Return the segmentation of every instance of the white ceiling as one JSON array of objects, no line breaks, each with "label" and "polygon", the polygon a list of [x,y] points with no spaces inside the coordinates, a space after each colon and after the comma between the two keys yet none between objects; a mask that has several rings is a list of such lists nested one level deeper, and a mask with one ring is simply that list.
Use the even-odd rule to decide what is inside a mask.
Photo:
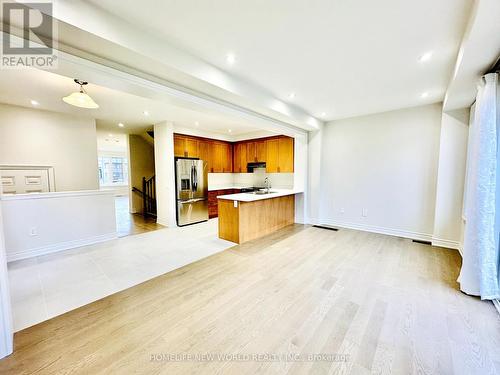
[{"label": "white ceiling", "polygon": [[127,153],[127,135],[113,132],[101,130],[97,130],[97,147],[99,152],[102,153],[119,154],[123,155]]},{"label": "white ceiling", "polygon": [[[174,122],[175,126],[197,129],[215,134],[236,136],[261,131],[261,128],[246,120],[207,110],[194,110],[179,105],[175,105],[164,100],[158,101],[91,84],[85,87],[88,93],[101,107],[95,110],[83,109],[68,105],[62,101],[62,97],[78,90],[78,86],[74,83],[72,78],[44,71],[33,69],[24,70],[0,70],[0,102],[10,104],[84,116],[96,119],[99,128],[107,131],[133,133],[142,133],[156,123],[167,121]],[[40,105],[32,106],[30,100],[36,100]],[[118,128],[119,121],[125,124],[124,128]],[[148,111],[149,116],[144,116],[144,111]]]},{"label": "white ceiling", "polygon": [[[121,0],[118,8],[115,0],[90,0],[96,5],[130,22],[136,27],[152,32],[166,41],[210,63],[269,90],[277,97],[286,100],[291,92],[296,92],[295,103],[312,114],[328,120],[384,111],[442,101],[453,70],[459,48],[473,2],[469,0],[421,0],[417,1],[383,0],[376,1],[362,0],[297,0],[249,1],[219,0],[214,7],[214,2],[187,0],[182,1],[166,0],[160,2],[153,0]],[[418,57],[428,51],[433,51],[433,58],[426,63],[418,63]],[[236,63],[229,67],[224,58],[229,51],[236,55]],[[422,92],[429,92],[428,98],[420,98]]]}]

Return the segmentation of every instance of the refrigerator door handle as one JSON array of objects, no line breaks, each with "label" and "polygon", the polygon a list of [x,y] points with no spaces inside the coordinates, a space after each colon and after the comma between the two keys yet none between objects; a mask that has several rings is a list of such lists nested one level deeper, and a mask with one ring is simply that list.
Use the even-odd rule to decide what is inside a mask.
[{"label": "refrigerator door handle", "polygon": [[179,201],[180,204],[187,204],[194,203],[202,201],[207,200],[206,198],[199,198],[195,199],[191,199],[182,201]]},{"label": "refrigerator door handle", "polygon": [[191,165],[191,190],[194,192],[196,192],[197,188],[196,171],[194,164],[192,167]]}]

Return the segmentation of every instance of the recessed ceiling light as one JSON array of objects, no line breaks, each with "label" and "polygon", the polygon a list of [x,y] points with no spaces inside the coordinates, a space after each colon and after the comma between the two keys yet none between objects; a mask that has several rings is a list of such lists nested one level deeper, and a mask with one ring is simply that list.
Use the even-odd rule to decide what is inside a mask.
[{"label": "recessed ceiling light", "polygon": [[290,98],[288,99],[294,99],[296,96],[295,92],[291,92],[293,93],[290,93],[288,97]]},{"label": "recessed ceiling light", "polygon": [[429,93],[427,92],[425,92],[421,94],[421,98],[427,98],[429,95]]},{"label": "recessed ceiling light", "polygon": [[114,136],[110,133],[109,132],[108,137],[112,137]]},{"label": "recessed ceiling light", "polygon": [[33,106],[38,106],[39,104],[39,102],[35,100],[32,100],[30,101]]},{"label": "recessed ceiling light", "polygon": [[124,124],[120,122],[119,124],[118,122],[118,126],[121,128],[123,128],[125,125]]},{"label": "recessed ceiling light", "polygon": [[149,112],[146,110],[142,113],[146,116],[149,116]]},{"label": "recessed ceiling light", "polygon": [[235,55],[232,53],[228,53],[226,56],[226,62],[231,65],[233,65],[235,63],[236,59]]},{"label": "recessed ceiling light", "polygon": [[418,60],[420,62],[425,62],[430,60],[433,54],[433,52],[432,51],[428,51],[419,57]]},{"label": "recessed ceiling light", "polygon": [[195,126],[199,127],[197,126],[199,126],[199,122],[197,121],[195,121]]},{"label": "recessed ceiling light", "polygon": [[322,112],[320,115],[321,117],[325,117],[326,116],[326,112]]},{"label": "recessed ceiling light", "polygon": [[228,129],[228,132],[231,133],[232,131],[232,129]]}]

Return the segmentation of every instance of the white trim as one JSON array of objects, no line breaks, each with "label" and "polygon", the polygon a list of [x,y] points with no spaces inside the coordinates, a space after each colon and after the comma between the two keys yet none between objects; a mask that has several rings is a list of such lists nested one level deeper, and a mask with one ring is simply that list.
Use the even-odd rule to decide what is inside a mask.
[{"label": "white trim", "polygon": [[435,246],[452,249],[459,250],[460,253],[460,242],[458,241],[443,239],[442,239],[434,237],[432,239],[432,245]]},{"label": "white trim", "polygon": [[47,172],[49,181],[48,180],[49,186],[49,192],[55,192],[56,190],[55,175],[55,171],[53,166],[36,165],[31,165],[23,164],[21,165],[0,165],[0,171],[19,170],[44,170]]},{"label": "white trim", "polygon": [[[1,207],[0,208],[0,359],[10,355],[13,351],[13,330],[11,306],[10,292],[6,258],[6,253],[4,243],[3,225]],[[2,193],[2,187],[0,184],[0,197]]]},{"label": "white trim", "polygon": [[116,232],[100,235],[88,238],[62,242],[54,244],[31,249],[21,251],[13,253],[7,254],[7,262],[10,262],[53,253],[74,248],[90,245],[111,240],[119,238]]},{"label": "white trim", "polygon": [[411,231],[392,228],[382,227],[370,225],[356,223],[344,222],[328,219],[324,220],[321,220],[320,224],[326,224],[332,226],[364,231],[394,236],[432,242],[432,234]]},{"label": "white trim", "polygon": [[81,191],[72,191],[60,192],[38,193],[20,194],[4,195],[0,196],[0,200],[5,201],[19,200],[42,199],[48,199],[66,197],[91,196],[89,195],[112,195],[115,193],[111,190],[85,190]]}]

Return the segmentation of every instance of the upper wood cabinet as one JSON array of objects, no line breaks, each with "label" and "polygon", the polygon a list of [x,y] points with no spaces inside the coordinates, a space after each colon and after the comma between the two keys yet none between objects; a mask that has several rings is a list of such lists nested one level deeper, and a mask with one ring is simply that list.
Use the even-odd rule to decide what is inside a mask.
[{"label": "upper wood cabinet", "polygon": [[174,155],[177,157],[189,157],[198,158],[207,162],[207,165],[209,173],[229,173],[233,171],[233,148],[231,143],[227,142],[178,134],[174,134]]},{"label": "upper wood cabinet", "polygon": [[236,143],[233,147],[233,171],[236,173],[245,173],[247,170],[247,147],[246,143],[240,142],[241,143]]},{"label": "upper wood cabinet", "polygon": [[294,139],[289,137],[280,137],[278,140],[278,173],[290,173],[294,172]]},{"label": "upper wood cabinet", "polygon": [[246,159],[247,163],[254,162],[266,162],[267,155],[266,154],[266,149],[267,149],[265,140],[259,140],[255,141],[246,141],[242,143],[246,145]]},{"label": "upper wood cabinet", "polygon": [[174,154],[178,157],[189,157],[198,158],[207,161],[208,169],[209,173],[246,173],[248,163],[259,162],[266,162],[266,171],[269,173],[292,173],[294,170],[294,142],[293,138],[282,136],[272,137],[234,143],[178,134],[174,134]]},{"label": "upper wood cabinet", "polygon": [[271,173],[279,173],[279,142],[277,138],[273,138],[266,141],[266,172]]},{"label": "upper wood cabinet", "polygon": [[266,140],[266,171],[269,173],[290,173],[294,172],[294,139],[289,137],[280,137],[272,138]]},{"label": "upper wood cabinet", "polygon": [[202,160],[206,161],[208,165],[208,170],[210,173],[210,168],[212,164],[211,160],[210,149],[210,141],[204,139],[199,141],[198,148],[198,157]]},{"label": "upper wood cabinet", "polygon": [[257,162],[266,162],[267,158],[267,145],[265,140],[261,140],[263,141],[259,141],[255,142],[256,146],[256,156]]},{"label": "upper wood cabinet", "polygon": [[174,155],[180,157],[192,157],[194,158],[199,157],[199,141],[195,138],[174,134]]}]

